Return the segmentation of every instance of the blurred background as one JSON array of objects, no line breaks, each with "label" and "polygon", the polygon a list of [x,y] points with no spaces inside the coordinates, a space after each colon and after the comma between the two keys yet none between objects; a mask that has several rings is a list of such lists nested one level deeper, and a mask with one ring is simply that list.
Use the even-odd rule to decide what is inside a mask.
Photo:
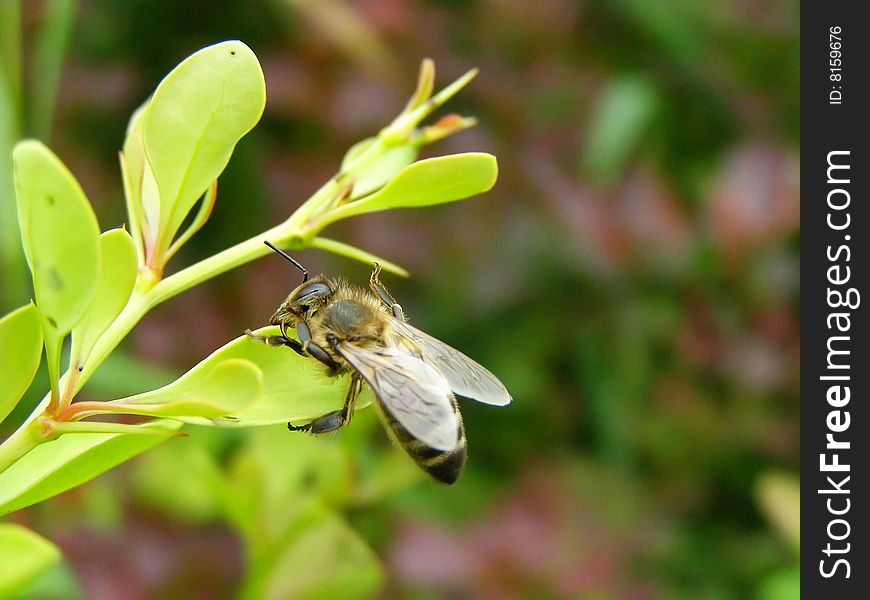
[{"label": "blurred background", "polygon": [[[484,598],[797,598],[799,594],[799,3],[793,0],[554,0],[348,1],[338,0],[168,1],[42,0],[2,14],[22,21],[27,120],[2,123],[2,307],[5,311],[29,298],[25,271],[9,228],[9,143],[20,135],[37,135],[52,147],[81,181],[105,230],[125,221],[117,156],[129,116],[173,66],[198,48],[232,37],[244,40],[261,59],[269,98],[263,120],[239,145],[221,181],[213,218],[172,263],[177,268],[243,240],[284,219],[335,171],[349,145],[376,132],[399,112],[413,88],[420,59],[434,58],[440,87],[475,65],[481,73],[447,108],[480,119],[477,127],[424,150],[424,156],[480,149],[498,155],[501,177],[492,192],[462,203],[370,215],[337,224],[326,234],[394,260],[411,270],[411,279],[384,278],[415,324],[474,357],[501,377],[515,398],[507,409],[462,402],[469,443],[467,471],[453,488],[431,483],[387,438],[373,410],[363,410],[342,434],[317,440],[278,428],[228,432],[189,428],[190,437],[171,440],[91,483],[12,516],[62,546],[67,562],[33,590],[36,598]],[[262,259],[190,291],[151,312],[85,389],[84,398],[111,398],[165,384],[246,328],[262,325],[297,279],[281,260]],[[365,282],[370,268],[317,250],[297,256],[309,268]],[[31,391],[31,407],[47,386],[44,376]]]}]

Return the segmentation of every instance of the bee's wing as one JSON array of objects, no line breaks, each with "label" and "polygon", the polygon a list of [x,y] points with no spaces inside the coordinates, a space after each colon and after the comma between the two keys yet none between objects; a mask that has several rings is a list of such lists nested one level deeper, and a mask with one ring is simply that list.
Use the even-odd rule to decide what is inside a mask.
[{"label": "bee's wing", "polygon": [[487,404],[501,406],[509,404],[512,399],[506,388],[496,376],[472,359],[443,342],[402,321],[394,320],[394,328],[400,333],[412,339],[419,347],[424,358],[433,364],[446,378],[453,392],[458,394]]},{"label": "bee's wing", "polygon": [[370,350],[344,341],[335,347],[342,356],[370,385],[385,411],[413,436],[428,446],[437,450],[448,451],[456,447],[460,434],[458,419],[454,407],[450,387],[442,374],[419,358],[392,347]]}]

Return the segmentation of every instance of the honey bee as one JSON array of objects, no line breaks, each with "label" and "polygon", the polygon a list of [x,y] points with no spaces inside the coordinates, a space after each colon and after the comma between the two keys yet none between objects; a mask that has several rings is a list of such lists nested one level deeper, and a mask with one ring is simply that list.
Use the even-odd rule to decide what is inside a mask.
[{"label": "honey bee", "polygon": [[[380,266],[375,262],[367,290],[340,279],[334,279],[321,275],[312,278],[300,263],[267,241],[266,245],[291,263],[303,273],[302,283],[294,289],[271,317],[270,323],[280,328],[281,335],[258,335],[246,330],[249,337],[273,346],[286,346],[303,356],[314,358],[324,364],[329,375],[350,374],[350,383],[342,408],[323,415],[304,425],[287,424],[290,430],[321,434],[336,431],[352,419],[355,402],[364,383],[371,387],[377,400],[376,405],[388,431],[419,466],[437,480],[451,485],[458,479],[466,460],[467,446],[462,420],[454,393],[492,405],[503,406],[511,402],[511,397],[503,384],[491,372],[457,350],[408,324],[402,308],[379,280]],[[288,336],[288,328],[295,329],[298,340]]]}]

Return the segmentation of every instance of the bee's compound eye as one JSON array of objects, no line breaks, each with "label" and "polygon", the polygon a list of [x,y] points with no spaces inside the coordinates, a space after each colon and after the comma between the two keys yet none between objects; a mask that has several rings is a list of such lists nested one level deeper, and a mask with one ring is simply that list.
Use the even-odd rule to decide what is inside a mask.
[{"label": "bee's compound eye", "polygon": [[294,299],[294,303],[298,304],[303,303],[308,303],[313,300],[327,296],[332,292],[328,285],[320,282],[316,282],[307,285],[301,288]]}]

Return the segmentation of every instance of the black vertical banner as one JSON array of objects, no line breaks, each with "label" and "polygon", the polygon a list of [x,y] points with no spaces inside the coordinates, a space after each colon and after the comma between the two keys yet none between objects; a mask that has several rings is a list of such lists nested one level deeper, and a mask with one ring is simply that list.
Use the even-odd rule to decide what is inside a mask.
[{"label": "black vertical banner", "polygon": [[801,498],[802,510],[801,577],[802,593],[808,598],[870,598],[870,468],[870,384],[868,308],[870,289],[866,286],[870,264],[867,239],[870,235],[868,147],[870,101],[866,79],[870,62],[870,27],[861,15],[866,6],[859,2],[802,2],[801,63],[801,232],[801,316],[802,322],[801,395]]}]

